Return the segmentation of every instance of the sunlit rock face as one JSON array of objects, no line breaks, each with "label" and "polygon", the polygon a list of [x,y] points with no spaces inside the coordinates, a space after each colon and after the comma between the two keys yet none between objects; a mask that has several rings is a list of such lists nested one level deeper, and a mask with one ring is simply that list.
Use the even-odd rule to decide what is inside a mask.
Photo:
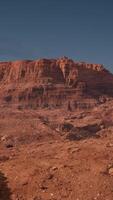
[{"label": "sunlit rock face", "polygon": [[89,64],[84,62],[80,62],[74,61],[66,57],[56,59],[52,59],[28,60],[9,62],[0,62],[0,104],[4,106],[15,106],[19,108],[35,108],[33,109],[42,108],[63,108],[72,110],[77,109],[86,109],[91,108],[99,104],[109,100],[113,98],[113,75],[102,66],[104,65],[96,64]]}]

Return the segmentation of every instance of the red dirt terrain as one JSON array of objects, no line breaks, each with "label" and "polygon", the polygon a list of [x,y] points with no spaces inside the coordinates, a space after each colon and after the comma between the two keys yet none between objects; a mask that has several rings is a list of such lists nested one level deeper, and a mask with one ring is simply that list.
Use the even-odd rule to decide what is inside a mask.
[{"label": "red dirt terrain", "polygon": [[0,200],[113,200],[113,75],[109,72],[101,65],[83,63],[73,61],[65,57],[62,58],[49,60],[45,59],[34,61],[20,61],[0,63]]}]

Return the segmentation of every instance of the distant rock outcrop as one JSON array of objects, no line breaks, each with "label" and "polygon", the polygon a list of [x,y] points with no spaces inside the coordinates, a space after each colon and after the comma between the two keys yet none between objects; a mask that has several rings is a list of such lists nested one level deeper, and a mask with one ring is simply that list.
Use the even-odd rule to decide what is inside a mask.
[{"label": "distant rock outcrop", "polygon": [[28,60],[9,62],[0,62],[0,101],[1,105],[13,106],[17,106],[19,108],[27,108],[50,107],[48,108],[64,107],[71,110],[78,108],[84,108],[82,109],[93,107],[98,104],[106,101],[113,98],[113,75],[102,66],[104,65],[94,64],[89,64],[82,62],[76,62],[65,57],[58,59],[43,59],[32,61]]}]

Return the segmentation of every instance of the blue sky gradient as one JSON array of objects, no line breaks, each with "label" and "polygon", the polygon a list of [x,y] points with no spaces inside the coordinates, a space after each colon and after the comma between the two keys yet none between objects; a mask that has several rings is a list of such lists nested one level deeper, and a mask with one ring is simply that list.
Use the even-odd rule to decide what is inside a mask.
[{"label": "blue sky gradient", "polygon": [[71,57],[72,59],[77,60],[85,61],[93,63],[100,63],[104,64],[107,68],[113,72],[113,0],[46,0],[1,0],[0,3],[0,61],[8,60],[27,59],[35,59],[44,57],[49,58],[55,58],[65,56]]}]

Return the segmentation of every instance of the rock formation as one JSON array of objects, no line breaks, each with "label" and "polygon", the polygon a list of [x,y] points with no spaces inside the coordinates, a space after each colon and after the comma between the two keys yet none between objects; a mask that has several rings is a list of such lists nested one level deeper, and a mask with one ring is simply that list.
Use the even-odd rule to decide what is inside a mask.
[{"label": "rock formation", "polygon": [[96,64],[89,64],[82,62],[76,62],[66,57],[58,59],[42,59],[33,61],[31,60],[16,61],[10,62],[0,62],[0,102],[2,106],[15,106],[19,108],[37,108],[41,107],[45,108],[52,108],[63,107],[72,109],[83,108],[90,108],[100,103],[102,103],[112,98],[113,98],[113,75],[102,66],[104,65]]}]

